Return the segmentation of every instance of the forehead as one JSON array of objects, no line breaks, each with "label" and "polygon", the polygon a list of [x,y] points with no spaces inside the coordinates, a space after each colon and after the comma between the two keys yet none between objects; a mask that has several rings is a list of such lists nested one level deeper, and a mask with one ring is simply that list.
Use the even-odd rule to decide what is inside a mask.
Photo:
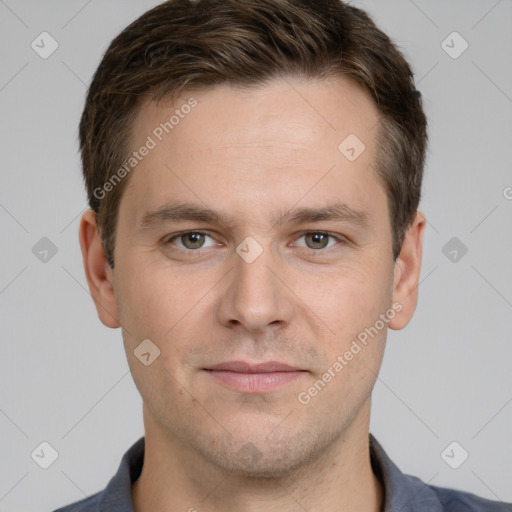
[{"label": "forehead", "polygon": [[222,84],[206,89],[191,90],[184,93],[175,101],[157,103],[148,98],[141,103],[133,125],[131,146],[135,149],[143,146],[150,136],[155,146],[136,167],[126,191],[140,218],[147,204],[164,204],[175,196],[183,195],[218,205],[227,199],[248,207],[278,201],[284,192],[290,201],[296,201],[305,196],[318,204],[327,199],[326,194],[342,191],[344,195],[363,203],[372,186],[380,186],[374,175],[375,143],[378,121],[378,111],[370,95],[353,82],[345,78],[332,78],[324,81],[282,78],[263,86],[241,89]]},{"label": "forehead", "polygon": [[[133,137],[151,133],[162,123],[171,122],[169,133],[164,130],[164,135],[171,133],[181,141],[180,133],[183,137],[191,135],[190,131],[207,135],[212,141],[216,138],[224,142],[254,142],[257,136],[261,142],[281,142],[279,135],[291,135],[283,131],[291,127],[296,144],[287,137],[287,142],[291,149],[312,140],[313,132],[324,135],[329,132],[337,139],[345,133],[358,132],[359,136],[369,143],[370,133],[378,121],[379,113],[374,101],[368,92],[348,77],[333,77],[323,80],[281,76],[264,85],[245,87],[221,83],[209,88],[193,89],[184,92],[175,100],[157,102],[147,95],[139,104],[132,129]],[[193,101],[199,107],[187,108]],[[188,122],[182,122],[188,117]]]}]

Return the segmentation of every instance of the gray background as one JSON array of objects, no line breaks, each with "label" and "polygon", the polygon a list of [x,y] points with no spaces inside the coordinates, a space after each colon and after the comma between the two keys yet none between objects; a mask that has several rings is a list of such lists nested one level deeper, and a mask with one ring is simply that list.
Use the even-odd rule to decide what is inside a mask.
[{"label": "gray background", "polygon": [[[87,86],[109,42],[127,24],[158,2],[126,0],[52,1],[0,0],[0,120],[1,162],[0,213],[3,247],[0,269],[1,347],[0,427],[2,447],[0,461],[0,511],[48,511],[103,489],[130,445],[143,434],[141,400],[130,376],[119,330],[109,330],[99,322],[85,281],[77,233],[79,217],[86,207],[77,144],[77,126]],[[412,63],[430,122],[430,149],[421,206],[429,222],[425,235],[419,304],[414,319],[404,331],[389,331],[386,356],[374,394],[371,430],[403,472],[414,474],[431,484],[467,490],[488,498],[512,501],[512,347],[512,167],[510,161],[512,120],[512,3],[508,0],[455,1],[397,0],[352,2],[368,10],[383,29],[395,39]],[[30,47],[42,31],[48,31],[60,46],[45,60]],[[48,469],[42,469],[30,455],[45,440],[60,454]],[[43,261],[33,248],[45,236],[58,248]],[[460,462],[463,448],[470,457],[455,470],[450,467],[440,453],[455,440],[460,446],[449,452],[451,464]],[[465,44],[455,31],[470,45],[464,53],[453,59]],[[469,250],[462,257],[461,243]],[[459,239],[443,249],[452,237]]]}]

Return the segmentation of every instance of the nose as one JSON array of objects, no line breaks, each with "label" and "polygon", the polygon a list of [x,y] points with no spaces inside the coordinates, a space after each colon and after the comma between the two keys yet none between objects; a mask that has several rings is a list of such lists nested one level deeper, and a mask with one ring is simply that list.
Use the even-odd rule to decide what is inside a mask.
[{"label": "nose", "polygon": [[286,283],[286,278],[282,268],[269,247],[265,247],[259,257],[250,263],[236,254],[233,269],[228,275],[226,287],[223,292],[218,310],[219,320],[226,327],[242,329],[255,334],[270,330],[276,330],[289,324],[293,313],[292,293]]}]

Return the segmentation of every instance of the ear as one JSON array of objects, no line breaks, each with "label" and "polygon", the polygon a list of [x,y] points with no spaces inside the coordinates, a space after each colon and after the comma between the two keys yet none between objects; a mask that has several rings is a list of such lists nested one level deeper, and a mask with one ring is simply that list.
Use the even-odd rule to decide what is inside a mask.
[{"label": "ear", "polygon": [[117,305],[115,298],[113,283],[114,279],[113,273],[108,264],[107,258],[101,240],[99,231],[97,226],[95,212],[89,209],[82,215],[79,230],[79,238],[83,259],[84,268],[90,292],[96,307],[97,312],[101,322],[106,326],[112,328],[116,328],[120,326]]},{"label": "ear", "polygon": [[418,210],[414,220],[407,231],[404,238],[400,254],[395,263],[394,273],[393,302],[397,302],[401,304],[402,308],[396,316],[388,323],[388,327],[395,330],[403,329],[410,321],[416,308],[418,296],[418,289],[422,258],[422,246],[424,229],[426,224],[426,219],[423,213]]}]

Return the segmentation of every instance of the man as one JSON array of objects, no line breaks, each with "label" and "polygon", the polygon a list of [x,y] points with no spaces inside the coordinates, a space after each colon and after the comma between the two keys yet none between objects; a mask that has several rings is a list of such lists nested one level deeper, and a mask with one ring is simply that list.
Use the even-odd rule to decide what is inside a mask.
[{"label": "man", "polygon": [[80,124],[80,144],[90,208],[81,218],[80,239],[86,276],[101,321],[110,328],[121,327],[130,370],[143,399],[145,435],[126,454],[117,473],[104,491],[59,511],[316,511],[512,511],[512,505],[482,499],[472,494],[430,486],[400,472],[369,431],[371,395],[382,360],[388,328],[403,329],[410,320],[416,307],[425,217],[418,209],[427,139],[426,120],[410,68],[396,48],[363,11],[337,0],[172,0],[150,10],[124,30],[110,45],[93,79]]}]

